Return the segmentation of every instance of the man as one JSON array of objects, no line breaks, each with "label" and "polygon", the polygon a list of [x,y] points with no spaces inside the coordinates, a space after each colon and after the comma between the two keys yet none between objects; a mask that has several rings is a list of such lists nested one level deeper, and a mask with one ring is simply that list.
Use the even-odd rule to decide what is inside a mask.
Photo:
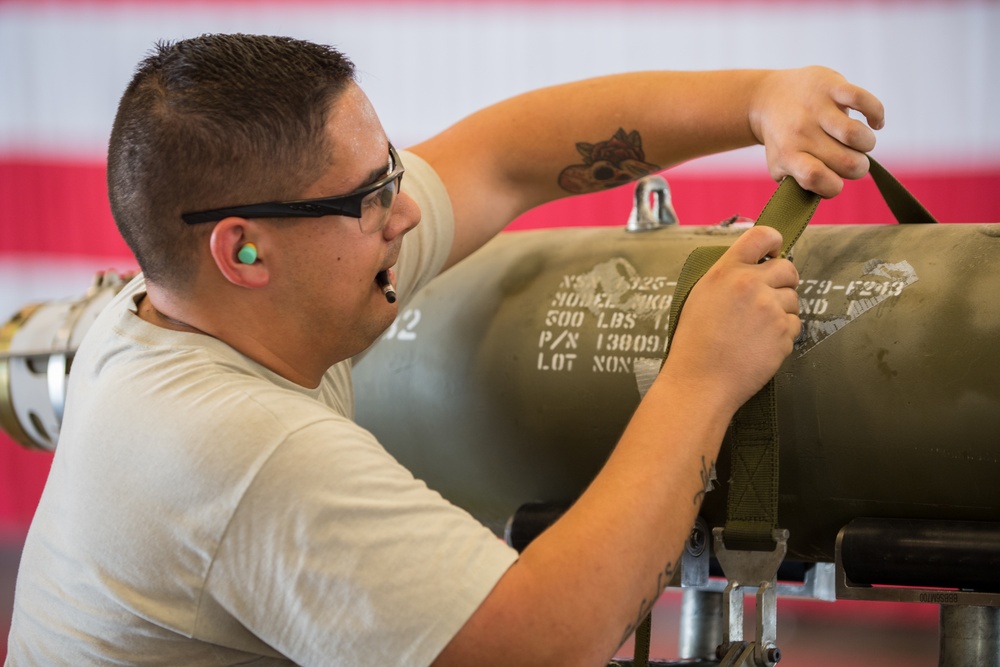
[{"label": "man", "polygon": [[[217,34],[160,46],[141,66],[122,98],[109,145],[109,192],[116,222],[144,271],[98,319],[76,357],[60,446],[22,556],[7,664],[280,665],[603,665],[667,582],[697,509],[702,461],[714,460],[730,416],[777,370],[799,331],[796,270],[787,260],[761,261],[780,247],[776,231],[756,228],[744,234],[692,292],[668,359],[601,474],[568,513],[519,556],[400,467],[368,433],[352,422],[351,358],[374,342],[396,316],[392,281],[404,302],[435,274],[462,259],[524,210],[566,194],[566,169],[579,162],[576,144],[613,138],[643,147],[631,176],[705,154],[763,141],[774,178],[790,174],[804,186],[828,197],[865,172],[875,135],[846,111],[858,109],[875,129],[882,125],[882,105],[870,94],[821,67],[784,72],[640,73],[589,80],[527,94],[485,109],[401,155],[390,143],[345,57],[330,48],[281,38]],[[728,342],[735,331],[745,343],[736,350]]]}]

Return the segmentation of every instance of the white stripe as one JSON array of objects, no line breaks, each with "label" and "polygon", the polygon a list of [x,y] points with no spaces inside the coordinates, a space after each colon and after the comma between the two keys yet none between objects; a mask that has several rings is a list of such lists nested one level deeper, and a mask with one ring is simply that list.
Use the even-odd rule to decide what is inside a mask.
[{"label": "white stripe", "polygon": [[99,270],[115,269],[120,273],[137,271],[135,262],[124,258],[107,258],[9,254],[0,254],[0,325],[6,322],[27,305],[58,300],[78,300],[83,297]]},{"label": "white stripe", "polygon": [[[887,106],[888,126],[880,135],[878,154],[937,166],[1000,164],[1000,128],[995,119],[1000,103],[1000,3],[964,0],[913,3],[861,2],[681,4],[527,5],[475,4],[365,5],[226,4],[221,6],[117,4],[97,5],[0,3],[0,153],[24,153],[61,158],[102,159],[117,100],[135,65],[157,39],[177,39],[208,32],[237,31],[285,34],[338,45],[358,63],[364,86],[394,141],[404,146],[433,134],[473,110],[518,92],[562,81],[634,69],[707,69],[737,67],[787,67],[813,63],[830,65],[880,96]],[[746,159],[736,156],[705,164],[745,165]]]}]

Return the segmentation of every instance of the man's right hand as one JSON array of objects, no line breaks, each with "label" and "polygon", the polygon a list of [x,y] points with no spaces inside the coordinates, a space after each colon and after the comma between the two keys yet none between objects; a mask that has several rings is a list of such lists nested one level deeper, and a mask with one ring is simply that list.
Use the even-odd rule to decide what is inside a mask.
[{"label": "man's right hand", "polygon": [[746,231],[692,289],[676,328],[670,354],[663,369],[670,382],[681,382],[699,395],[712,396],[734,412],[772,377],[792,350],[794,341],[801,331],[797,292],[798,272],[790,261],[776,258],[782,242],[781,234],[773,228],[759,225]]}]

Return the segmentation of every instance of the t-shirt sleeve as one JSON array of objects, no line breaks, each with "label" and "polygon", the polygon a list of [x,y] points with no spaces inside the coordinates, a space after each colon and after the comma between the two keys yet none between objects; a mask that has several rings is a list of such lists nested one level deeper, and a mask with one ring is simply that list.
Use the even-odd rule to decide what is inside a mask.
[{"label": "t-shirt sleeve", "polygon": [[402,191],[414,198],[421,210],[421,222],[404,237],[399,260],[395,268],[397,279],[396,287],[402,306],[421,288],[439,273],[450,252],[454,235],[454,216],[449,196],[442,181],[428,163],[416,154],[403,151],[400,157],[406,170],[402,182]]},{"label": "t-shirt sleeve", "polygon": [[299,430],[275,451],[245,494],[216,557],[207,585],[208,595],[252,633],[300,665],[363,664],[420,666],[430,664],[478,607],[518,555],[462,509],[452,505],[397,463],[367,431],[349,422],[329,419]]}]

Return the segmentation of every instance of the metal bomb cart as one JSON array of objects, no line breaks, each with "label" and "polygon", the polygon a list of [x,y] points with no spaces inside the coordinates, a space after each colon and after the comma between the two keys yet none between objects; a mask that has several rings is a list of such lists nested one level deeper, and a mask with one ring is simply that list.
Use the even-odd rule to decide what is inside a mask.
[{"label": "metal bomb cart", "polygon": [[[940,605],[940,666],[1000,667],[1000,356],[996,351],[1000,306],[997,296],[1000,224],[937,225],[813,226],[795,243],[803,333],[773,382],[780,475],[775,492],[778,522],[766,549],[732,548],[724,535],[734,467],[728,433],[701,510],[672,585],[684,588],[679,664],[771,667],[781,659],[777,604],[778,597],[901,601]],[[625,228],[581,228],[505,233],[432,283],[408,305],[355,371],[358,422],[370,429],[393,455],[427,483],[520,548],[558,517],[596,474],[659,368],[664,355],[678,275],[686,259],[699,245],[731,243],[745,225],[738,222],[711,227],[677,226],[666,182],[656,176],[638,183],[635,208]],[[96,314],[121,287],[120,277],[101,274],[83,300],[29,305],[0,329],[0,425],[23,445],[55,449],[73,353]],[[757,594],[755,635],[743,637],[744,594]]]}]

